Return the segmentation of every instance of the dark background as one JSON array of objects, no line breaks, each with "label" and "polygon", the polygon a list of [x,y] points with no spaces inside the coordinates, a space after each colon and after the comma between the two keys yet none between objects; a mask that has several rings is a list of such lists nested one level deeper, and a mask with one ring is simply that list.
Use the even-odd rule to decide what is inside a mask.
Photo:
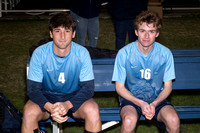
[{"label": "dark background", "polygon": [[[68,0],[21,0],[15,7],[14,9],[19,9],[23,10],[32,9],[58,9],[62,8],[67,9],[69,8],[69,4]],[[200,7],[200,0],[164,0],[163,4],[162,2],[163,7]],[[102,2],[106,2],[109,0],[105,0]]]}]

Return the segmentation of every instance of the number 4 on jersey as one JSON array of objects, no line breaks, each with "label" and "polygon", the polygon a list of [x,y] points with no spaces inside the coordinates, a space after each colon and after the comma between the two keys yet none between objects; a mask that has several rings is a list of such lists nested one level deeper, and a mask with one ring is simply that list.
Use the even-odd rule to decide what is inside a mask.
[{"label": "number 4 on jersey", "polygon": [[64,72],[61,72],[59,75],[58,81],[64,84],[65,83],[65,79]]}]

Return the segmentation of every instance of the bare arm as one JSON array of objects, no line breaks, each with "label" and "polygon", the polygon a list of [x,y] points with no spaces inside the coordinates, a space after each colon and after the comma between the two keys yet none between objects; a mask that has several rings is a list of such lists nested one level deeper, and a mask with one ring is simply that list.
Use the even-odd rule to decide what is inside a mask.
[{"label": "bare arm", "polygon": [[151,104],[154,104],[155,107],[161,102],[167,98],[170,94],[172,90],[172,80],[164,82],[164,89],[163,90],[158,96]]},{"label": "bare arm", "polygon": [[148,103],[144,101],[137,98],[130,93],[125,87],[123,83],[116,82],[116,90],[119,95],[128,100],[132,102],[141,108],[142,112],[142,113],[146,118],[150,120],[151,119],[152,119],[155,113],[155,109],[153,105],[153,110],[152,108]]},{"label": "bare arm", "polygon": [[116,81],[116,90],[119,95],[128,100],[132,102],[138,106],[142,109],[142,114],[146,116],[150,114],[149,112],[151,111],[150,109],[150,105],[146,102],[137,98],[130,93],[130,91],[128,91],[125,87],[123,83],[120,83]]},{"label": "bare arm", "polygon": [[124,84],[116,81],[116,90],[119,95],[124,98],[132,102],[138,106],[141,107],[141,105],[142,105],[144,101],[141,100],[135,97],[131,94],[131,92],[126,89]]},{"label": "bare arm", "polygon": [[147,115],[147,119],[150,119],[148,120],[152,119],[152,118],[155,114],[155,109],[158,104],[167,98],[170,94],[172,90],[172,81],[171,80],[169,81],[164,82],[164,89],[163,90],[158,96],[150,105],[151,111],[151,113],[148,117]]}]

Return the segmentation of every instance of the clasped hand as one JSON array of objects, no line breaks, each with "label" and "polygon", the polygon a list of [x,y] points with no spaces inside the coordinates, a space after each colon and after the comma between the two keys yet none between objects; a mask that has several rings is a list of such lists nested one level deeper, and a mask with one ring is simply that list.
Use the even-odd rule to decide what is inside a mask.
[{"label": "clasped hand", "polygon": [[61,123],[65,122],[68,118],[68,116],[66,116],[67,113],[69,109],[65,103],[63,102],[58,102],[52,105],[54,106],[51,107],[51,111],[50,111],[52,119],[57,122],[60,123]]},{"label": "clasped hand", "polygon": [[146,119],[150,120],[154,117],[155,113],[155,105],[153,103],[149,104],[145,102],[144,102],[141,107],[142,111],[142,113],[145,117]]}]

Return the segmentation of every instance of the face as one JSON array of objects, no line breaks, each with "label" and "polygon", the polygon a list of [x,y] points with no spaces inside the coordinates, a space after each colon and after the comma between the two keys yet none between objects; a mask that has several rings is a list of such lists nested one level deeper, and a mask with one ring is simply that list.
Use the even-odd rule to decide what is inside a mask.
[{"label": "face", "polygon": [[53,37],[54,43],[54,48],[58,50],[62,50],[63,48],[63,50],[69,48],[68,46],[72,45],[71,44],[72,38],[76,37],[75,36],[75,32],[72,31],[72,28],[68,29],[69,28],[65,28],[60,26],[61,27],[54,28],[52,32],[50,30],[50,35],[52,39]]},{"label": "face", "polygon": [[144,48],[147,48],[152,47],[152,46],[154,42],[156,37],[158,37],[159,33],[159,31],[158,33],[156,27],[153,26],[153,24],[142,23],[141,26],[140,24],[138,30],[135,30],[135,33],[138,37],[138,41],[140,46]]}]

